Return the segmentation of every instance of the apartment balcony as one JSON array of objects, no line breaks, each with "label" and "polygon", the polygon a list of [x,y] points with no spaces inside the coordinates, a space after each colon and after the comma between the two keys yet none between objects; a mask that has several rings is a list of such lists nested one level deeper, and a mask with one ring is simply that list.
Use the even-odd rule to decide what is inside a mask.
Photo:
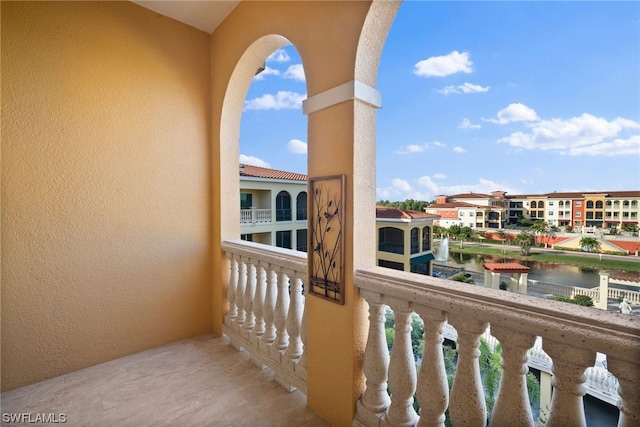
[{"label": "apartment balcony", "polygon": [[[453,425],[485,425],[487,414],[479,370],[478,343],[490,325],[491,334],[502,344],[503,372],[499,392],[491,417],[491,426],[534,426],[525,380],[528,365],[537,366],[543,361],[552,370],[554,391],[547,414],[547,426],[586,426],[582,398],[586,389],[605,388],[620,408],[619,426],[637,425],[640,415],[638,393],[640,356],[637,322],[633,317],[552,301],[541,304],[539,298],[377,267],[356,270],[355,285],[369,306],[368,336],[362,368],[366,377],[366,389],[358,401],[353,426],[391,426],[442,425],[447,408]],[[305,299],[306,254],[285,249],[237,240],[222,242],[230,271],[227,298],[229,306],[223,324],[224,337],[204,336],[164,346],[2,394],[3,413],[18,417],[23,414],[65,417],[67,425],[231,425],[324,426],[328,424],[306,407],[307,379]],[[453,332],[457,337],[457,373],[449,390],[442,352],[443,337]],[[417,369],[411,347],[411,316],[418,315],[424,323],[424,356]],[[609,372],[617,377],[617,396],[611,382],[591,377],[597,353],[606,354]],[[388,306],[395,312],[393,352],[390,357],[385,337],[384,312]],[[421,407],[419,414],[413,409],[414,395]]]}]

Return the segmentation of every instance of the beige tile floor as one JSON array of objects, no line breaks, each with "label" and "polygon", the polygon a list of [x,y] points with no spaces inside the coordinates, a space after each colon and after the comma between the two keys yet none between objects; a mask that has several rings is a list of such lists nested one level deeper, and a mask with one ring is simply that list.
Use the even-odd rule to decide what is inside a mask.
[{"label": "beige tile floor", "polygon": [[[268,369],[261,370],[251,363],[246,352],[238,352],[228,344],[228,339],[208,335],[163,346],[4,393],[0,397],[1,413],[29,413],[33,418],[38,414],[65,414],[65,426],[116,426],[120,427],[165,426],[195,427],[202,426],[230,427],[241,426],[271,427],[326,426],[330,425],[306,407],[306,396],[297,391],[290,393],[279,387]],[[4,423],[5,414],[1,425],[26,425],[20,424]]]}]

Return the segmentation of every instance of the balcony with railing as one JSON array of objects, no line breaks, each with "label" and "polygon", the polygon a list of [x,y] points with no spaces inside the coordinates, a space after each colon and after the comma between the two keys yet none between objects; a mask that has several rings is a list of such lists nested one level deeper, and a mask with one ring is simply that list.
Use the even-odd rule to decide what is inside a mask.
[{"label": "balcony with railing", "polygon": [[[367,386],[358,402],[354,426],[384,426],[443,425],[447,409],[453,425],[485,425],[488,418],[493,426],[534,426],[525,380],[528,365],[543,364],[552,372],[554,390],[547,416],[547,426],[586,425],[582,396],[587,392],[609,394],[620,410],[619,426],[635,425],[640,419],[640,401],[637,394],[640,381],[640,350],[637,318],[554,301],[542,301],[538,298],[377,267],[356,270],[355,285],[369,306],[369,326],[367,343],[362,362]],[[260,367],[267,366],[273,371],[276,381],[287,389],[306,391],[305,306],[306,254],[242,241],[225,241],[222,246],[230,269],[228,292],[229,311],[225,317],[223,330],[234,347],[248,351],[251,360]],[[487,413],[480,377],[478,354],[479,341],[490,325],[493,337],[501,343],[503,372],[500,387],[492,413]],[[444,325],[455,328],[457,344],[457,370],[450,390],[443,360]],[[417,314],[424,323],[424,351],[421,363],[417,368],[411,346],[411,318]],[[388,306],[395,314],[393,352],[389,355],[385,333],[384,313]],[[596,366],[597,355],[606,356],[608,371]],[[420,406],[419,413],[414,408],[414,398]]]}]

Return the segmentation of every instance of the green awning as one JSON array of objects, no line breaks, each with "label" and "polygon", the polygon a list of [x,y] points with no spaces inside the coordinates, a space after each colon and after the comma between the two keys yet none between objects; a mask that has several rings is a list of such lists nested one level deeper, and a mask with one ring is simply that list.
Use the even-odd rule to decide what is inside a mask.
[{"label": "green awning", "polygon": [[410,259],[410,264],[413,265],[420,264],[424,264],[435,259],[434,255],[432,253],[428,253],[428,254],[421,255]]}]

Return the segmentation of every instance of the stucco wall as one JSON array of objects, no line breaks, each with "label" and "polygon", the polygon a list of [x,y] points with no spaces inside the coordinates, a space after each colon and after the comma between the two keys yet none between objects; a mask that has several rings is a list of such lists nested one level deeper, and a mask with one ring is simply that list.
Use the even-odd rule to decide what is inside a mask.
[{"label": "stucco wall", "polygon": [[1,168],[2,190],[2,310],[1,319],[2,391],[212,330],[209,209],[210,193],[209,129],[210,125],[210,36],[128,2],[1,2],[2,74],[2,151]]}]

